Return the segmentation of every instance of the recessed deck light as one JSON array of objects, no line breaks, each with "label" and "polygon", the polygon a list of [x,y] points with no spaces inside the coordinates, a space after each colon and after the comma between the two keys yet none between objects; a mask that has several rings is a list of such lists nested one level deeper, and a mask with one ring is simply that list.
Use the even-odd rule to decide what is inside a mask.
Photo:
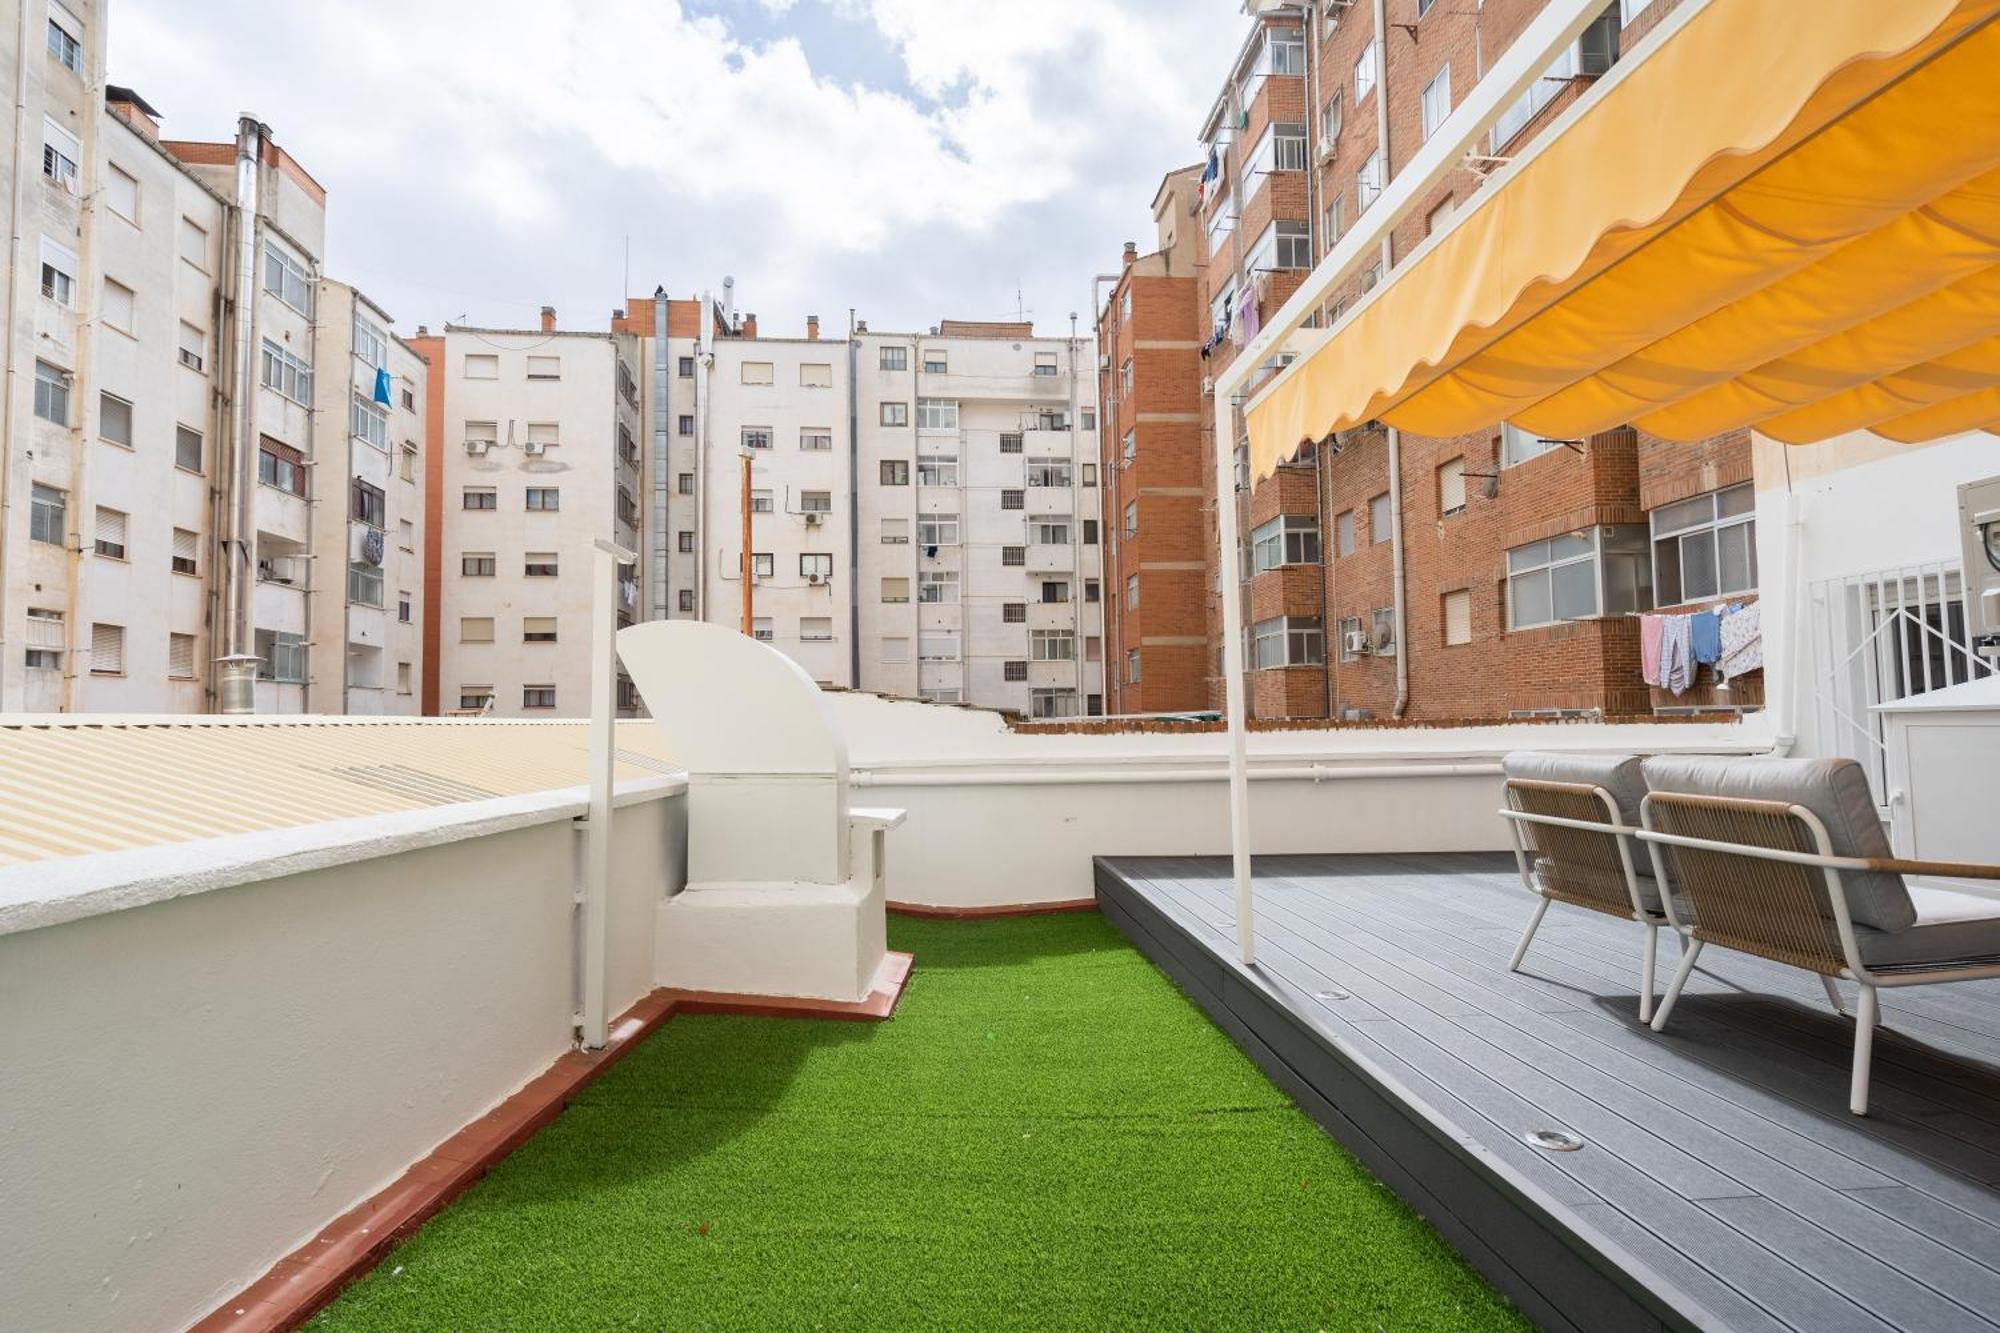
[{"label": "recessed deck light", "polygon": [[1585,1146],[1585,1142],[1580,1136],[1564,1130],[1543,1128],[1529,1131],[1523,1134],[1522,1138],[1529,1145],[1549,1152],[1569,1152],[1576,1151]]},{"label": "recessed deck light", "polygon": [[1344,990],[1332,988],[1312,992],[1312,998],[1321,1001],[1337,1001],[1351,998],[1350,993]]}]

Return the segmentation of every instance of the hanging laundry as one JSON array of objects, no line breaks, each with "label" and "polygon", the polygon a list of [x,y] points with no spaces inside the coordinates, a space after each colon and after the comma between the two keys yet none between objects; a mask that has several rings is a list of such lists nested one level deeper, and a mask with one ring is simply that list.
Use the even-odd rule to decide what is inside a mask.
[{"label": "hanging laundry", "polygon": [[1236,344],[1242,346],[1255,337],[1260,327],[1260,312],[1258,298],[1254,285],[1246,285],[1238,299],[1238,311],[1234,332]]},{"label": "hanging laundry", "polygon": [[1694,663],[1692,657],[1692,617],[1688,615],[1671,615],[1664,618],[1661,647],[1660,684],[1678,697],[1693,683]]},{"label": "hanging laundry", "polygon": [[1649,687],[1661,685],[1660,666],[1664,617],[1652,614],[1640,615],[1640,645],[1642,678]]},{"label": "hanging laundry", "polygon": [[389,371],[385,368],[377,368],[373,396],[374,403],[386,406],[393,406],[392,380]]},{"label": "hanging laundry", "polygon": [[1726,681],[1762,668],[1761,603],[1751,603],[1722,618],[1719,629],[1721,654],[1718,664],[1718,674]]},{"label": "hanging laundry", "polygon": [[1695,663],[1712,665],[1719,662],[1721,655],[1720,618],[1714,611],[1704,611],[1693,614],[1690,618],[1692,657]]}]

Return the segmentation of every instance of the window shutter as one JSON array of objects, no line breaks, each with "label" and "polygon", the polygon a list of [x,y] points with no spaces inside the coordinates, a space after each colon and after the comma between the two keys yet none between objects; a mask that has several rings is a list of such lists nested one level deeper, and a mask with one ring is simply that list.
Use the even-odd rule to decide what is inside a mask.
[{"label": "window shutter", "polygon": [[1470,643],[1472,638],[1470,591],[1461,589],[1446,594],[1443,600],[1444,624],[1444,641],[1446,645],[1458,645]]},{"label": "window shutter", "polygon": [[122,626],[95,622],[92,627],[91,667],[92,673],[122,674],[124,670],[123,650],[124,644],[124,631]]},{"label": "window shutter", "polygon": [[1453,458],[1439,467],[1439,500],[1441,513],[1449,514],[1465,508],[1466,503],[1465,478],[1465,459]]},{"label": "window shutter", "polygon": [[194,677],[194,635],[170,632],[169,644],[168,675],[176,679],[188,679]]},{"label": "window shutter", "polygon": [[99,550],[109,554],[123,555],[127,537],[127,516],[121,511],[100,507],[96,511],[95,541]]}]

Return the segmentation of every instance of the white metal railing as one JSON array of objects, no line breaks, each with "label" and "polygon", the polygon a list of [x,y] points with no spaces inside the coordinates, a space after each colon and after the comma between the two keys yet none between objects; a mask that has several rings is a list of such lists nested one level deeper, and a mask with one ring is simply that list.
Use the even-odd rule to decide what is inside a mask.
[{"label": "white metal railing", "polygon": [[1822,753],[1852,757],[1864,765],[1877,805],[1885,804],[1886,732],[1874,706],[1995,673],[1995,667],[1974,654],[1969,638],[1966,596],[1959,562],[1947,560],[1901,566],[1817,582],[1809,589],[1812,692]]}]

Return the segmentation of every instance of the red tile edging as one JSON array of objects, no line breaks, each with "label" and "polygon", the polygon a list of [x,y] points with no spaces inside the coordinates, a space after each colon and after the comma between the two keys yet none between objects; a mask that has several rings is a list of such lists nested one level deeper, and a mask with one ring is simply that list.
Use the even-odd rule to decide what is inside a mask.
[{"label": "red tile edging", "polygon": [[598,1052],[570,1051],[491,1111],[455,1133],[388,1186],[344,1214],[194,1326],[190,1333],[266,1333],[296,1329],[493,1167],[558,1116],[571,1099],[676,1012],[861,1021],[886,1019],[893,1013],[915,962],[911,954],[890,952],[878,977],[878,987],[864,1001],[848,1002],[738,995],[662,988],[647,995],[613,1023],[606,1046]]}]

